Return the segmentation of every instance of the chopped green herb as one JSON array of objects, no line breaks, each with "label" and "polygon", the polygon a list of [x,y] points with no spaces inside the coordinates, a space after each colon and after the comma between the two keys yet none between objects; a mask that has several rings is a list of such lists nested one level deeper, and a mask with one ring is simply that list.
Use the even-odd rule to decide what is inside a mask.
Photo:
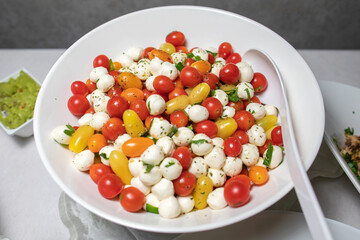
[{"label": "chopped green herb", "polygon": [[235,102],[239,102],[239,101],[241,102],[240,98],[237,95],[237,88],[233,88],[235,89],[232,89],[224,92],[227,93],[228,96],[230,101]]},{"label": "chopped green herb", "polygon": [[216,57],[217,53],[212,52],[208,50],[205,51],[211,54],[215,57]]},{"label": "chopped green herb", "polygon": [[121,194],[119,200],[120,201],[121,201],[124,195],[125,194]]},{"label": "chopped green herb", "polygon": [[154,117],[151,121],[149,128],[149,132],[151,128],[154,120]]},{"label": "chopped green herb", "polygon": [[207,143],[209,142],[205,139],[200,139],[198,140],[192,140],[191,143],[198,144]]},{"label": "chopped green herb", "polygon": [[154,205],[151,205],[147,203],[145,209],[146,207],[146,211],[149,212],[157,214],[159,214],[158,208],[153,206]]},{"label": "chopped green herb", "polygon": [[348,128],[344,130],[346,136],[347,135],[353,135],[354,133],[354,128],[349,129],[351,128],[349,126]]},{"label": "chopped green herb", "polygon": [[172,126],[169,133],[168,132],[167,136],[171,137],[175,135],[177,133],[178,129],[176,126]]},{"label": "chopped green herb", "polygon": [[75,131],[75,129],[69,124],[68,124],[65,126],[69,129],[64,130],[64,133],[69,136],[71,137],[72,135]]},{"label": "chopped green herb", "polygon": [[175,67],[180,71],[181,73],[181,71],[184,67],[183,63],[181,62],[177,63],[176,62]]},{"label": "chopped green herb", "polygon": [[149,111],[149,113],[151,113],[150,100],[147,105],[147,107]]},{"label": "chopped green herb", "polygon": [[268,167],[270,166],[272,158],[273,146],[271,142],[270,142],[269,146],[267,150],[267,151],[263,164],[267,166]]},{"label": "chopped green herb", "polygon": [[195,56],[195,60],[197,61],[201,61],[203,59],[199,56]]},{"label": "chopped green herb", "polygon": [[215,94],[215,90],[210,90],[210,95],[212,98]]},{"label": "chopped green herb", "polygon": [[206,193],[204,192],[199,193],[203,195]]},{"label": "chopped green herb", "polygon": [[147,167],[146,168],[145,173],[149,173],[152,169],[154,166],[155,165],[144,163],[143,161],[143,165]]},{"label": "chopped green herb", "polygon": [[250,103],[252,103],[249,90],[247,87],[245,90],[247,94],[249,104]]},{"label": "chopped green herb", "polygon": [[191,130],[193,130],[193,125],[192,124],[187,127],[188,128]]},{"label": "chopped green herb", "polygon": [[189,58],[193,58],[194,56],[194,54],[192,53],[188,53],[187,56]]},{"label": "chopped green herb", "polygon": [[264,87],[262,85],[260,86],[254,90],[256,91],[254,92],[259,91]]},{"label": "chopped green herb", "polygon": [[109,159],[105,153],[102,153],[98,155],[102,156],[101,157],[107,160],[109,160]]},{"label": "chopped green herb", "polygon": [[110,58],[109,62],[110,66],[110,71],[111,71],[115,70],[112,59]]},{"label": "chopped green herb", "polygon": [[164,166],[167,168],[175,164],[176,163],[172,161],[170,162],[166,165]]}]

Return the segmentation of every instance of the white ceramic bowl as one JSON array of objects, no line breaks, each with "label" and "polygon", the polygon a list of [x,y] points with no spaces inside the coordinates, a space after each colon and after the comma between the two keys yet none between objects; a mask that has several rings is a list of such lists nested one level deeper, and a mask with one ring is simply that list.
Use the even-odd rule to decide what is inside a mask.
[{"label": "white ceramic bowl", "polygon": [[72,81],[87,79],[92,68],[92,61],[98,54],[104,54],[116,60],[116,56],[131,46],[156,47],[163,43],[166,35],[173,30],[180,30],[186,35],[188,47],[201,46],[201,47],[216,46],[225,41],[232,43],[235,50],[241,54],[251,48],[261,49],[267,52],[277,64],[284,78],[288,92],[290,105],[292,109],[295,130],[301,153],[306,169],[310,167],[318,151],[323,137],[324,125],[324,110],[322,98],[316,79],[310,69],[302,58],[293,47],[278,35],[262,25],[244,17],[224,11],[209,8],[189,6],[172,6],[150,9],[132,13],[113,20],[99,27],[87,34],[70,47],[58,60],[48,74],[39,93],[35,111],[34,132],[37,147],[43,162],[51,176],[69,196],[94,213],[116,223],[130,227],[150,231],[168,233],[180,233],[207,230],[225,226],[245,219],[262,211],[276,202],[292,189],[293,185],[287,169],[286,159],[280,167],[270,173],[270,180],[266,185],[252,188],[250,202],[244,206],[236,209],[228,207],[222,210],[215,211],[208,209],[193,212],[172,220],[164,219],[157,215],[148,213],[129,213],[122,209],[118,201],[112,201],[102,198],[94,184],[86,173],[82,173],[75,169],[70,160],[74,154],[55,143],[50,136],[50,132],[55,126],[66,123],[76,124],[77,120],[67,109],[67,101],[71,94],[70,87]]}]

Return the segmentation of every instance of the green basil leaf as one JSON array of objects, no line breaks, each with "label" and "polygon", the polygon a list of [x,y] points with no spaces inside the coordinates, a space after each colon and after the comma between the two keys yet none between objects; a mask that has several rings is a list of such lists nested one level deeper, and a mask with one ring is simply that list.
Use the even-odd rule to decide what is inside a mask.
[{"label": "green basil leaf", "polygon": [[145,209],[146,207],[146,211],[149,212],[157,214],[159,213],[158,210],[158,208],[153,206],[154,205],[151,205],[147,203]]},{"label": "green basil leaf", "polygon": [[268,167],[270,166],[272,158],[273,146],[271,142],[270,142],[269,146],[267,150],[267,151],[263,164],[267,166]]}]

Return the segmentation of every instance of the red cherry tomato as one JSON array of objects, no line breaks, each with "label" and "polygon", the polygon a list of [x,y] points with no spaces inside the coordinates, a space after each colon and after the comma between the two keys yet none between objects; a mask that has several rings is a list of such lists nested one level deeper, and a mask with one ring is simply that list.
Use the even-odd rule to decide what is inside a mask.
[{"label": "red cherry tomato", "polygon": [[119,118],[115,117],[111,118],[110,118],[103,126],[101,131],[105,138],[111,141],[115,141],[118,137],[118,136],[123,134],[126,133],[126,129],[125,129],[123,121]]},{"label": "red cherry tomato", "polygon": [[115,82],[120,74],[120,72],[116,70],[112,70],[114,71],[110,71],[109,74],[110,75],[114,78]]},{"label": "red cherry tomato", "polygon": [[196,68],[189,66],[190,67],[185,67],[181,70],[180,75],[180,79],[183,85],[187,87],[194,87],[200,83],[201,83],[202,79],[202,75],[201,74]]},{"label": "red cherry tomato", "polygon": [[268,148],[271,141],[272,140],[267,139],[264,145],[259,147],[258,147],[260,155],[263,156],[264,153]]},{"label": "red cherry tomato", "polygon": [[89,169],[89,174],[92,180],[96,183],[105,175],[113,172],[110,166],[108,166],[102,163],[94,163],[96,164],[92,164]]},{"label": "red cherry tomato", "polygon": [[169,100],[170,100],[176,97],[183,95],[187,95],[186,91],[184,89],[180,88],[175,88],[174,90],[170,92],[168,96]]},{"label": "red cherry tomato", "polygon": [[210,64],[214,64],[215,60],[215,58],[213,54],[209,53],[208,54],[208,61]]},{"label": "red cherry tomato", "polygon": [[179,46],[184,45],[185,41],[185,37],[183,33],[178,31],[174,31],[170,33],[166,36],[166,42],[170,43],[176,47],[177,46]]},{"label": "red cherry tomato", "polygon": [[241,62],[242,59],[239,53],[231,53],[226,59],[226,63],[232,63],[236,64],[240,62]]},{"label": "red cherry tomato", "polygon": [[176,46],[176,52],[185,53],[187,53],[185,54],[189,53],[188,49],[184,46]]},{"label": "red cherry tomato", "polygon": [[153,82],[154,89],[159,93],[168,93],[174,90],[175,88],[174,84],[169,77],[161,75],[157,76],[156,76]]},{"label": "red cherry tomato", "polygon": [[86,96],[89,94],[89,90],[87,86],[84,82],[78,81],[76,81],[71,84],[71,90],[73,94],[80,94]]},{"label": "red cherry tomato", "polygon": [[271,136],[272,144],[281,146],[283,145],[283,141],[282,134],[281,126],[278,126],[274,128],[271,132]]},{"label": "red cherry tomato", "polygon": [[146,48],[145,48],[142,54],[141,58],[149,58],[149,53],[156,48],[152,47],[148,47]]},{"label": "red cherry tomato", "polygon": [[145,100],[147,100],[147,99],[151,94],[152,92],[145,88],[142,90],[144,95]]},{"label": "red cherry tomato", "polygon": [[229,206],[234,207],[239,207],[247,203],[250,198],[250,191],[249,187],[245,184],[239,181],[232,181],[225,185],[224,190],[224,194],[225,200],[228,204]]},{"label": "red cherry tomato", "polygon": [[146,201],[145,195],[139,190],[136,188],[131,186],[126,188],[121,192],[120,197],[119,199],[120,203],[125,210],[131,212],[136,212],[142,209]]},{"label": "red cherry tomato", "polygon": [[223,107],[221,103],[218,99],[213,97],[209,97],[203,101],[201,105],[208,109],[209,115],[209,119],[214,120],[221,116],[223,109]]},{"label": "red cherry tomato", "polygon": [[173,180],[174,189],[176,194],[179,196],[189,196],[192,192],[195,187],[196,183],[196,176],[191,173],[187,171],[183,171],[179,177],[177,179]]},{"label": "red cherry tomato", "polygon": [[181,110],[175,110],[170,116],[170,120],[171,124],[172,124],[179,128],[181,127],[185,127],[187,125],[189,118],[185,112]]},{"label": "red cherry tomato", "polygon": [[250,189],[251,187],[251,182],[250,178],[246,175],[238,175],[234,176],[230,178],[226,181],[225,185],[228,184],[233,181],[238,181],[244,184]]},{"label": "red cherry tomato", "polygon": [[219,77],[221,81],[227,84],[233,84],[237,82],[239,80],[240,76],[240,71],[238,67],[235,64],[231,63],[227,63],[223,68],[222,67],[219,73]]},{"label": "red cherry tomato", "polygon": [[217,125],[212,121],[208,120],[204,120],[196,124],[196,125],[194,129],[196,133],[203,133],[207,135],[208,137],[212,138],[216,137],[218,130]]},{"label": "red cherry tomato", "polygon": [[243,145],[248,143],[249,142],[249,138],[246,132],[242,130],[238,130],[231,136],[237,138],[240,142]]},{"label": "red cherry tomato", "polygon": [[146,102],[143,100],[135,100],[130,103],[130,109],[135,111],[142,121],[144,121],[150,114],[146,105]]},{"label": "red cherry tomato", "polygon": [[191,58],[187,58],[184,63],[185,68],[186,67],[189,67],[196,61]]},{"label": "red cherry tomato", "polygon": [[242,110],[246,109],[244,107],[244,105],[242,101],[235,102],[229,101],[230,102],[226,105],[232,107],[236,110],[234,111],[237,112],[241,110]]},{"label": "red cherry tomato", "polygon": [[211,73],[206,73],[203,78],[203,82],[207,83],[210,87],[210,89],[215,90],[217,87],[219,83],[219,79],[215,74]]},{"label": "red cherry tomato", "polygon": [[[261,104],[261,103],[260,99],[256,96],[253,96],[250,100],[252,101],[250,102],[257,103]],[[249,101],[247,100],[241,100],[243,101],[244,109],[246,109],[246,108],[249,103]]]},{"label": "red cherry tomato", "polygon": [[266,90],[268,84],[267,81],[266,77],[262,74],[257,72],[253,74],[255,75],[254,76],[251,82],[250,82],[254,89],[255,93],[260,93]]},{"label": "red cherry tomato", "polygon": [[243,164],[243,166],[242,170],[239,175],[242,175],[249,176],[249,172],[246,165]]},{"label": "red cherry tomato", "polygon": [[222,45],[221,43],[218,49],[218,56],[224,59],[228,59],[227,58],[233,51],[232,46],[231,44],[227,42],[223,42]]},{"label": "red cherry tomato", "polygon": [[226,155],[231,157],[235,157],[239,156],[242,151],[242,146],[240,142],[237,138],[233,137],[230,137],[224,140],[224,151]]},{"label": "red cherry tomato", "polygon": [[249,130],[254,124],[255,122],[255,120],[252,114],[249,112],[245,110],[238,111],[240,112],[235,113],[234,117],[233,117],[237,123],[238,127],[238,129],[245,131]]},{"label": "red cherry tomato", "polygon": [[98,182],[98,189],[100,193],[104,198],[111,199],[118,195],[123,189],[124,186],[120,178],[116,175],[112,173],[110,173],[101,177],[99,181]]},{"label": "red cherry tomato", "polygon": [[182,165],[183,169],[187,169],[190,167],[192,160],[192,154],[188,147],[181,146],[183,147],[178,147],[174,152],[172,156],[173,158],[177,159],[180,163]]},{"label": "red cherry tomato", "polygon": [[109,58],[107,56],[103,55],[99,55],[94,59],[93,63],[93,67],[95,68],[98,67],[103,67],[108,69],[108,70],[110,69],[110,65]]},{"label": "red cherry tomato", "polygon": [[111,97],[110,98],[114,96],[121,96],[122,90],[120,86],[118,85],[113,86],[109,91],[108,90],[107,96]]},{"label": "red cherry tomato", "polygon": [[89,78],[86,82],[86,85],[89,91],[89,93],[91,93],[95,90],[97,89],[96,83],[92,82]]},{"label": "red cherry tomato", "polygon": [[76,94],[69,98],[67,105],[68,105],[68,109],[69,109],[71,113],[77,116],[81,116],[89,109],[90,105],[88,100],[84,95]]},{"label": "red cherry tomato", "polygon": [[113,96],[108,102],[107,107],[107,111],[110,117],[115,117],[122,118],[123,112],[127,109],[129,108],[129,104],[127,100],[124,98],[120,96]]}]

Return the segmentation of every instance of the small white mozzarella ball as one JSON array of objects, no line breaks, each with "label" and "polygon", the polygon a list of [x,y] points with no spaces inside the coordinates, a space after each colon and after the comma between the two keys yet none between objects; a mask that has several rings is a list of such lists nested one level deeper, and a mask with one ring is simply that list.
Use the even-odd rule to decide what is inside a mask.
[{"label": "small white mozzarella ball", "polygon": [[247,132],[247,134],[249,138],[249,143],[253,144],[260,147],[264,145],[266,141],[266,134],[264,130],[261,126],[257,125],[253,125]]},{"label": "small white mozzarella ball", "polygon": [[164,112],[166,108],[166,104],[164,99],[159,95],[157,94],[152,94],[154,95],[149,96],[146,101],[146,105],[148,109],[150,114],[153,115],[158,115]]},{"label": "small white mozzarella ball", "polygon": [[160,170],[164,178],[168,179],[169,180],[173,180],[179,177],[182,171],[182,167],[180,163],[177,159],[170,157],[168,157],[163,160],[160,166]]},{"label": "small white mozzarella ball", "polygon": [[200,177],[200,175],[205,175],[207,174],[207,170],[208,168],[205,162],[204,158],[200,157],[197,157],[193,158],[190,166],[188,170],[191,173],[196,176],[196,178]]},{"label": "small white mozzarella ball", "polygon": [[242,170],[243,163],[241,159],[237,157],[227,157],[225,161],[225,165],[223,166],[223,170],[226,175],[232,177],[239,174]]},{"label": "small white mozzarella ball", "polygon": [[89,93],[90,97],[88,98],[90,98],[90,102],[93,104],[100,101],[100,100],[106,96],[106,94],[98,89],[94,90],[90,95]]},{"label": "small white mozzarella ball", "polygon": [[184,110],[184,112],[188,115],[189,115],[189,111],[192,106],[189,104]]},{"label": "small white mozzarella ball", "polygon": [[131,66],[134,62],[134,60],[129,56],[125,53],[123,53],[118,57],[117,61],[118,59],[118,61],[122,66],[123,67],[127,67]]},{"label": "small white mozzarella ball", "polygon": [[[275,167],[279,166],[283,159],[283,152],[281,148],[279,146],[273,145],[273,149],[272,154],[271,161],[269,165],[269,168],[272,169],[277,168]],[[262,156],[266,156],[268,149],[264,152],[264,155]]]},{"label": "small white mozzarella ball", "polygon": [[258,162],[257,161],[256,166],[259,166],[267,168],[266,164],[265,166],[263,162],[264,162],[264,159],[261,157],[259,157]]},{"label": "small white mozzarella ball", "polygon": [[215,146],[222,148],[223,148],[224,141],[223,139],[219,137],[214,137],[216,138],[212,138],[212,142],[214,145]]},{"label": "small white mozzarella ball", "polygon": [[150,67],[150,60],[146,59],[141,59],[136,65],[135,71],[134,73],[139,79],[144,81],[145,80],[151,76]]},{"label": "small white mozzarella ball", "polygon": [[225,91],[218,89],[216,91],[215,89],[214,95],[213,97],[217,98],[221,103],[224,107],[225,106],[227,105],[229,101],[228,96]]},{"label": "small white mozzarella ball", "polygon": [[85,171],[89,170],[90,166],[94,163],[95,154],[89,150],[85,150],[81,152],[76,154],[73,160],[73,162],[76,168],[81,171]]},{"label": "small white mozzarella ball", "polygon": [[146,210],[146,205],[148,204],[154,207],[158,208],[160,204],[159,198],[158,200],[157,197],[152,193],[148,193],[150,194],[146,195],[146,201],[144,205],[144,210]]},{"label": "small white mozzarella ball", "polygon": [[149,131],[149,133],[153,138],[158,139],[159,139],[166,136],[170,133],[172,125],[167,121],[168,120],[158,118],[154,118],[152,121],[151,127]]},{"label": "small white mozzarella ball", "polygon": [[222,116],[221,114],[221,118],[232,118],[235,114],[236,111],[235,108],[234,108],[230,106],[224,106]]},{"label": "small white mozzarella ball", "polygon": [[216,57],[214,63],[219,63],[223,64],[224,67],[226,64],[226,60],[225,59],[220,57]]},{"label": "small white mozzarella ball", "polygon": [[201,58],[202,60],[207,61],[208,61],[208,55],[207,51],[201,48],[198,47],[194,49],[193,50],[192,52],[194,56],[195,61],[196,59],[195,57],[197,56]]},{"label": "small white mozzarella ball", "polygon": [[162,178],[160,181],[153,186],[152,185],[151,191],[160,201],[174,195],[174,187],[172,181],[169,180],[165,178]]},{"label": "small white mozzarella ball", "polygon": [[243,100],[245,99],[252,98],[254,95],[254,90],[253,86],[249,83],[245,82],[242,82],[237,85],[237,92],[236,92],[238,97]]},{"label": "small white mozzarella ball", "polygon": [[246,108],[246,111],[250,112],[254,117],[256,121],[257,120],[262,119],[266,114],[266,112],[264,106],[262,104],[251,102],[253,103],[249,103]]},{"label": "small white mozzarella ball", "polygon": [[93,69],[92,70],[90,73],[90,81],[94,82],[95,84],[100,78],[100,77],[108,73],[108,70],[104,67],[97,67]]},{"label": "small white mozzarella ball", "polygon": [[169,78],[173,81],[179,76],[179,72],[175,66],[174,64],[167,62],[163,62],[163,63],[159,72],[159,75],[161,75],[165,76]]},{"label": "small white mozzarella ball", "polygon": [[275,106],[271,105],[266,105],[264,106],[265,110],[266,116],[271,115],[273,115],[277,117],[278,115],[278,110]]},{"label": "small white mozzarella ball", "polygon": [[242,145],[242,153],[240,154],[240,158],[244,164],[248,167],[255,165],[258,161],[259,155],[258,147],[250,143],[249,143],[247,144]]},{"label": "small white mozzarella ball", "polygon": [[153,58],[150,62],[150,68],[149,68],[152,74],[152,75],[156,76],[160,74],[162,63],[163,65],[163,61],[161,60],[157,57]]},{"label": "small white mozzarella ball", "polygon": [[93,103],[91,99],[92,94],[88,94],[86,97],[89,103],[89,106],[92,107],[93,105]]},{"label": "small white mozzarella ball", "polygon": [[242,61],[236,64],[239,69],[240,73],[240,82],[248,82],[248,83],[252,81],[254,74],[254,73],[252,68],[253,67],[246,62]]},{"label": "small white mozzarella ball", "polygon": [[107,106],[108,102],[110,99],[110,97],[109,96],[105,96],[102,98],[98,100],[100,101],[94,102],[94,103],[93,107],[95,112],[103,112],[107,113]]},{"label": "small white mozzarella ball", "polygon": [[92,121],[93,114],[91,113],[87,113],[83,115],[78,121],[79,126],[88,125],[90,125],[91,119]]},{"label": "small white mozzarella ball", "polygon": [[153,165],[158,165],[164,158],[164,153],[161,147],[157,145],[152,145],[146,149],[141,156],[141,158],[143,161],[145,163]]},{"label": "small white mozzarella ball", "polygon": [[201,133],[195,135],[192,140],[191,147],[192,152],[198,156],[203,156],[209,153],[213,148],[212,140],[205,134]]},{"label": "small white mozzarella ball", "polygon": [[148,172],[146,171],[147,167],[145,165],[141,168],[143,169],[140,171],[139,179],[146,185],[151,186],[157,183],[161,180],[162,176],[161,171],[160,173],[160,168],[157,166],[152,167],[152,169]]},{"label": "small white mozzarella ball", "polygon": [[145,84],[147,90],[151,91],[155,91],[155,89],[153,85],[153,83],[155,79],[156,76],[151,76],[147,78]]},{"label": "small white mozzarella ball", "polygon": [[137,67],[137,64],[138,63],[135,62],[131,63],[128,67],[124,67],[124,68],[119,71],[121,72],[129,72],[135,74],[137,70],[136,71]]},{"label": "small white mozzarella ball", "polygon": [[214,187],[220,187],[224,185],[226,180],[226,173],[225,175],[224,171],[212,168],[209,168],[208,171],[208,177],[212,180]]},{"label": "small white mozzarella ball", "polygon": [[183,213],[187,213],[191,211],[194,208],[195,202],[192,196],[188,196],[182,197],[178,196],[177,199],[178,202],[180,206],[181,210]]},{"label": "small white mozzarella ball", "polygon": [[188,146],[192,140],[192,139],[194,136],[194,132],[188,128],[186,127],[180,127],[177,132],[172,138],[175,144],[175,145],[180,146]]},{"label": "small white mozzarella ball", "polygon": [[205,154],[204,160],[207,166],[208,166],[211,168],[217,169],[219,170],[224,166],[226,158],[225,154],[223,149],[219,147],[214,147],[211,152],[206,155]]},{"label": "small white mozzarella ball", "polygon": [[102,163],[108,166],[110,165],[109,160],[110,155],[113,150],[115,150],[115,147],[113,145],[109,145],[104,147],[99,151],[99,155]]},{"label": "small white mozzarella ball", "polygon": [[114,78],[110,75],[108,74],[104,74],[106,75],[101,76],[97,82],[96,84],[98,89],[104,93],[108,91],[114,86],[115,82]]},{"label": "small white mozzarella ball", "polygon": [[99,131],[101,131],[102,128],[105,124],[110,118],[108,114],[104,112],[97,112],[95,113],[94,113],[91,121],[90,122],[90,126],[96,130]]},{"label": "small white mozzarella ball", "polygon": [[171,196],[161,201],[158,210],[159,210],[159,214],[161,217],[168,218],[168,219],[175,218],[180,215],[181,211],[180,205],[179,204],[177,200],[174,196]]},{"label": "small white mozzarella ball", "polygon": [[215,74],[218,78],[219,77],[219,73],[221,69],[226,65],[220,61],[218,62],[214,61],[216,62],[212,65],[211,72],[211,73]]},{"label": "small white mozzarella ball", "polygon": [[216,210],[222,209],[226,207],[227,205],[227,203],[224,196],[224,189],[223,187],[219,187],[214,190],[208,195],[207,202],[210,208]]},{"label": "small white mozzarella ball", "polygon": [[209,115],[209,113],[206,107],[199,105],[193,105],[189,110],[189,114],[188,112],[189,118],[192,122],[197,123],[208,119]]},{"label": "small white mozzarella ball", "polygon": [[143,183],[140,179],[139,177],[133,177],[131,180],[131,185],[135,187],[141,191],[144,195],[146,195],[150,193],[150,190],[151,188]]},{"label": "small white mozzarella ball", "polygon": [[122,146],[127,140],[131,139],[131,136],[128,134],[123,134],[117,137],[119,138],[116,139],[114,143],[114,147],[120,150],[121,152],[122,150]]},{"label": "small white mozzarella ball", "polygon": [[217,48],[213,46],[208,46],[210,47],[205,48],[205,50],[210,51],[212,53],[217,54],[218,52],[218,48]]},{"label": "small white mozzarella ball", "polygon": [[135,157],[137,158],[130,158],[128,164],[129,169],[132,176],[137,177],[139,176],[141,172],[143,167],[143,163],[140,157]]},{"label": "small white mozzarella ball", "polygon": [[187,54],[186,53],[176,52],[174,53],[172,53],[171,56],[173,63],[177,64],[180,63],[184,63],[187,58]]},{"label": "small white mozzarella ball", "polygon": [[139,47],[132,47],[128,49],[125,52],[125,54],[129,56],[133,61],[137,61],[141,58],[142,52],[143,54],[144,49]]},{"label": "small white mozzarella ball", "polygon": [[57,143],[62,144],[68,145],[70,142],[70,140],[71,136],[69,136],[66,134],[65,133],[66,130],[69,130],[67,126],[65,125],[60,125],[53,129],[51,133],[51,136]]},{"label": "small white mozzarella ball", "polygon": [[172,155],[175,150],[175,145],[173,141],[168,135],[157,140],[156,145],[160,146],[161,147],[163,151],[165,156],[167,157]]}]

